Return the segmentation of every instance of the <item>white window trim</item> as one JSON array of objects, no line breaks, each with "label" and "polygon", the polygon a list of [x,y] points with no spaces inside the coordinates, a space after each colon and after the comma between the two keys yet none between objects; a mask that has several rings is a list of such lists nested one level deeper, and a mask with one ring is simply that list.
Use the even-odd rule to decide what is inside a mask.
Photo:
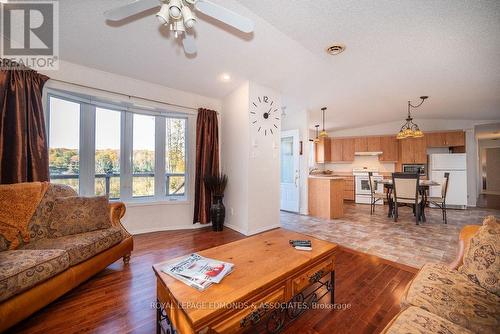
[{"label": "white window trim", "polygon": [[[80,161],[79,176],[79,191],[81,196],[95,196],[95,123],[96,107],[114,110],[121,113],[120,160],[120,198],[112,201],[120,201],[132,204],[132,206],[173,204],[190,204],[191,200],[190,182],[191,178],[190,167],[190,124],[193,120],[190,113],[184,113],[168,111],[169,106],[165,105],[165,109],[143,109],[125,101],[109,101],[76,92],[69,92],[47,87],[44,93],[47,139],[50,133],[50,98],[52,97],[80,104],[80,128],[79,157]],[[154,196],[136,197],[132,196],[133,114],[142,114],[155,116],[155,185]],[[185,134],[184,153],[186,170],[184,174],[185,178],[184,195],[176,196],[167,196],[165,169],[166,135],[166,118],[185,119]]]}]

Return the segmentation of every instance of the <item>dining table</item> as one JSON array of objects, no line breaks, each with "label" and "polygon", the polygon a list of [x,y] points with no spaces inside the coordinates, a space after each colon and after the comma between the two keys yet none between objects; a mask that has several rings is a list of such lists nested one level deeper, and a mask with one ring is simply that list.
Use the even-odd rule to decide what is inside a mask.
[{"label": "dining table", "polygon": [[[422,218],[424,223],[426,220],[425,212],[425,208],[427,204],[427,199],[430,186],[440,186],[440,183],[432,180],[419,180],[418,190],[423,199],[424,204],[422,207]],[[376,181],[377,183],[382,184],[386,190],[386,194],[388,203],[389,204],[388,217],[393,217],[394,213],[394,204],[392,199],[393,181],[392,179],[385,179]]]}]

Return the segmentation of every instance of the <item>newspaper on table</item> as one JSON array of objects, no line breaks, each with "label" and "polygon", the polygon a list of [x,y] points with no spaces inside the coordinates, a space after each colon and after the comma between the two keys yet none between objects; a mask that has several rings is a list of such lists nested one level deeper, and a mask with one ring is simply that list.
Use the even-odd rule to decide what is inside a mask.
[{"label": "newspaper on table", "polygon": [[190,286],[202,291],[209,287],[212,283],[219,283],[226,276],[232,272],[234,264],[204,257],[198,254],[194,253],[193,254],[166,265],[162,269],[162,271]]}]

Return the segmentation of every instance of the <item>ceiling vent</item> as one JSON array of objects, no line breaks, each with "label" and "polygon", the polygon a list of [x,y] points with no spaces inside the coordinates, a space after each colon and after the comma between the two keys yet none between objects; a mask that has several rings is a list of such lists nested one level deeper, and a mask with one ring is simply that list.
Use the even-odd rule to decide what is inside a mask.
[{"label": "ceiling vent", "polygon": [[345,46],[341,44],[336,44],[329,46],[326,50],[326,52],[330,55],[337,55],[341,53],[345,50]]}]

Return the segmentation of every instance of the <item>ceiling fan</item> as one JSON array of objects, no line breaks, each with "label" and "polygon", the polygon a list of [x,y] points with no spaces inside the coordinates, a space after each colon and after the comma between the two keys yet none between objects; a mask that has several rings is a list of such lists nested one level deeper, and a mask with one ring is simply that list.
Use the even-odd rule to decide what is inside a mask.
[{"label": "ceiling fan", "polygon": [[183,37],[182,43],[186,54],[195,54],[197,51],[194,36],[188,33],[195,26],[197,18],[193,11],[196,10],[204,14],[246,33],[251,33],[254,29],[254,22],[251,20],[221,6],[206,0],[136,0],[126,5],[122,6],[104,12],[105,19],[115,21],[119,21],[131,16],[156,7],[160,7],[159,11],[156,16],[160,23],[169,27],[176,38]]}]

